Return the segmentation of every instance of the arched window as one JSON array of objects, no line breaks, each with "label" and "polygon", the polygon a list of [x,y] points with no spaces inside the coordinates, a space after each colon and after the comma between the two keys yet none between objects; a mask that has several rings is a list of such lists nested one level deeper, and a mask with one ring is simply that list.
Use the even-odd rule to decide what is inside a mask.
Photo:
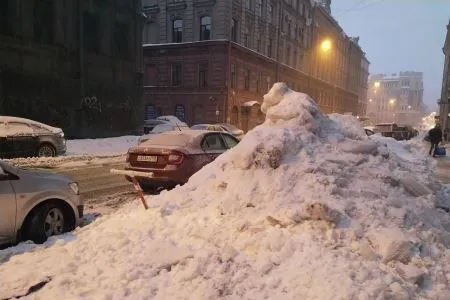
[{"label": "arched window", "polygon": [[200,40],[210,40],[211,36],[211,28],[212,24],[211,17],[207,16],[205,16],[200,19]]},{"label": "arched window", "polygon": [[186,119],[185,111],[185,107],[182,105],[179,104],[175,106],[175,112],[174,114],[179,120],[184,122]]},{"label": "arched window", "polygon": [[183,26],[183,22],[181,19],[177,19],[173,21],[172,26],[172,42],[177,43],[181,43],[182,41]]},{"label": "arched window", "polygon": [[157,111],[154,105],[150,104],[148,104],[146,105],[145,114],[145,120],[149,120],[154,119],[157,117],[158,117]]}]

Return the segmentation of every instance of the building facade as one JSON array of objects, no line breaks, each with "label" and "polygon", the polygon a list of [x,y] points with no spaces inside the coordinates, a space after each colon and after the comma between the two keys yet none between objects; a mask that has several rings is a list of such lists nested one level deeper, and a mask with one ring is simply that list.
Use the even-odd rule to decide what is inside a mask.
[{"label": "building facade", "polygon": [[400,125],[415,125],[419,123],[424,113],[423,96],[423,72],[406,71],[389,76],[382,74],[371,75],[369,79],[369,85],[367,113],[368,117],[375,123],[396,123]]},{"label": "building facade", "polygon": [[130,132],[141,122],[140,112],[143,108],[142,71],[142,29],[141,0],[117,0],[113,1],[95,0],[0,0],[0,114],[18,116],[32,119],[63,128],[69,137],[91,137],[108,136]]},{"label": "building facade", "polygon": [[439,119],[443,129],[450,129],[450,20],[447,26],[447,31],[446,38],[444,44],[443,51],[445,58],[444,62],[443,77],[442,84],[441,97],[438,102],[439,106]]},{"label": "building facade", "polygon": [[[261,116],[257,108],[262,102],[262,97],[275,82],[284,81],[294,90],[307,93],[317,101],[324,112],[351,112],[355,115],[359,114],[358,105],[362,98],[362,81],[361,63],[366,56],[355,40],[347,37],[338,24],[322,6],[313,6],[309,0],[290,1],[286,0],[206,0],[169,2],[160,0],[144,2],[144,10],[147,19],[143,34],[145,78],[144,84],[146,109],[145,118],[151,118],[163,114],[174,114],[191,124],[210,122],[230,122],[244,129],[250,129],[260,121]],[[321,49],[324,40],[332,44],[330,51]]]}]

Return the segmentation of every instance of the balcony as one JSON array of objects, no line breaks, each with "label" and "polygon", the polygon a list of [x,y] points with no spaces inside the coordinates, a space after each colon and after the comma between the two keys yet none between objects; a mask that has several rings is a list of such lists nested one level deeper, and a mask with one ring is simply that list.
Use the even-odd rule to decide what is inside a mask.
[{"label": "balcony", "polygon": [[173,0],[167,3],[167,10],[170,11],[182,10],[186,9],[187,6],[186,1],[182,0],[183,1],[177,0]]},{"label": "balcony", "polygon": [[199,7],[210,7],[215,5],[216,1],[217,0],[195,0],[193,5],[198,8]]},{"label": "balcony", "polygon": [[154,4],[152,5],[144,6],[143,8],[143,12],[146,14],[155,14],[160,12],[160,8],[159,8],[158,4]]}]

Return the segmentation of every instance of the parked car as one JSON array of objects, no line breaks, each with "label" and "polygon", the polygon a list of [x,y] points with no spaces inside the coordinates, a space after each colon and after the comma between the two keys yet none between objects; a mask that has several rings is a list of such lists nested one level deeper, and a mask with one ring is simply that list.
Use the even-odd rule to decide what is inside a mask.
[{"label": "parked car", "polygon": [[177,118],[177,117],[168,115],[170,116],[161,116],[154,119],[145,120],[144,123],[144,134],[147,134],[151,132],[156,126],[161,125],[170,125],[182,127],[188,127],[188,125]]},{"label": "parked car", "polygon": [[0,244],[15,243],[24,240],[31,240],[37,243],[44,243],[51,235],[58,235],[72,230],[78,225],[83,215],[83,202],[80,196],[77,183],[69,178],[46,171],[21,169],[0,161]]},{"label": "parked car", "polygon": [[62,129],[53,127],[34,121],[22,118],[4,116],[0,116],[0,158],[29,157],[35,156],[44,157],[50,157],[64,154],[66,151],[66,141]]},{"label": "parked car", "polygon": [[149,133],[142,136],[138,139],[138,145],[149,140],[150,139],[158,135],[159,134],[170,131],[176,131],[189,130],[190,128],[186,125],[187,126],[182,126],[170,124],[160,124],[156,126]]},{"label": "parked car", "polygon": [[385,123],[381,124],[377,124],[375,127],[374,132],[376,133],[380,133],[382,136],[387,137],[391,137],[397,140],[408,140],[418,135],[418,131],[409,126],[400,126],[394,123]]},{"label": "parked car", "polygon": [[223,124],[200,124],[194,125],[190,128],[196,130],[205,130],[212,131],[225,132],[230,134],[236,137],[236,138],[240,140],[242,139],[244,135],[244,131],[230,124],[225,124],[221,123]]},{"label": "parked car", "polygon": [[376,133],[374,131],[368,128],[364,128],[366,135],[369,136],[373,135]]},{"label": "parked car", "polygon": [[[128,150],[126,168],[124,169],[141,172],[153,172],[153,178],[138,177],[136,178],[143,189],[151,191],[161,187],[166,188],[170,188],[180,184],[186,183],[190,177],[204,166],[211,162],[221,154],[238,144],[239,140],[230,134],[222,132],[214,132],[202,130],[187,130],[183,131],[172,131],[160,134],[152,139]],[[131,180],[128,176],[126,180]]]}]

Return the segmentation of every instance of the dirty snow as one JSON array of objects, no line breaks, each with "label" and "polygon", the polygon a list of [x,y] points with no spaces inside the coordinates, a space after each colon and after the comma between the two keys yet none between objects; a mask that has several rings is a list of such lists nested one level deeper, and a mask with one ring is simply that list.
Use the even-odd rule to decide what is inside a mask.
[{"label": "dirty snow", "polygon": [[29,287],[43,281],[44,286],[29,296],[38,299],[367,299],[446,299],[450,293],[450,216],[435,205],[449,194],[432,174],[434,165],[414,147],[382,139],[369,139],[353,117],[334,115],[327,117],[307,95],[291,91],[283,84],[276,84],[265,97],[262,109],[266,116],[265,123],[250,131],[240,144],[194,175],[186,185],[147,199],[150,209],[146,211],[136,201],[111,216],[99,218],[90,225],[60,238],[53,238],[42,246],[24,244],[1,251],[0,293],[4,298],[26,294]]}]

